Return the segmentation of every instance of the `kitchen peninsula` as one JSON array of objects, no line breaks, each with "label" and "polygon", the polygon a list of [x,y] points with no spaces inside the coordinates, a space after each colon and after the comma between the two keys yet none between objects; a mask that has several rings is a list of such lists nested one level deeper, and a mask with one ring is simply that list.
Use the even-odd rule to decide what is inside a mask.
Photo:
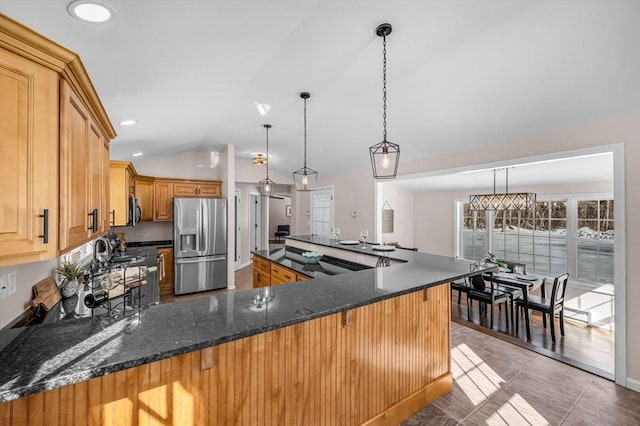
[{"label": "kitchen peninsula", "polygon": [[[158,424],[321,424],[396,424],[451,389],[449,326],[450,322],[449,281],[470,275],[468,265],[446,257],[399,251],[394,256],[404,261],[392,266],[341,273],[272,288],[276,297],[261,306],[253,302],[260,289],[212,295],[147,308],[134,328],[127,319],[118,321],[93,318],[0,331],[0,423],[14,426],[42,424],[146,424],[149,419]],[[300,237],[311,242],[314,237]]]}]

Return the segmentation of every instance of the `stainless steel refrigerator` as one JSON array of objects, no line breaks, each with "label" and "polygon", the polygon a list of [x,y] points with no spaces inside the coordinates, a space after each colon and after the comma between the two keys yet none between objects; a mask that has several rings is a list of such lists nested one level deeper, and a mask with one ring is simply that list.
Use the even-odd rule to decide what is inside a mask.
[{"label": "stainless steel refrigerator", "polygon": [[173,198],[173,219],[175,276],[174,287],[175,295],[227,288],[227,203],[224,199],[184,198]]}]

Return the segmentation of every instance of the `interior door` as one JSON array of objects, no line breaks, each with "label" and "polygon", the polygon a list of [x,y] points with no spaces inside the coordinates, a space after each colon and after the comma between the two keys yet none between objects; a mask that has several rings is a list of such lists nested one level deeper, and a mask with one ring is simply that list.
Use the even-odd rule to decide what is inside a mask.
[{"label": "interior door", "polygon": [[262,200],[260,194],[250,194],[250,250],[253,251],[260,250],[262,247]]},{"label": "interior door", "polygon": [[330,237],[332,236],[331,232],[333,225],[333,188],[326,188],[313,191],[310,198],[311,222],[311,235],[314,235]]}]

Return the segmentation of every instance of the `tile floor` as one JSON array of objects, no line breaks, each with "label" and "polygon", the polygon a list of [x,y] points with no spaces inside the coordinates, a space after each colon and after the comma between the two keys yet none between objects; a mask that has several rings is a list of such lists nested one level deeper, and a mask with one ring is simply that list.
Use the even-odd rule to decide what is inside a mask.
[{"label": "tile floor", "polygon": [[586,426],[621,425],[640,425],[640,393],[620,387],[607,380],[456,323],[452,323],[452,371],[454,379],[454,390],[405,421],[402,426],[427,425],[582,425]]}]

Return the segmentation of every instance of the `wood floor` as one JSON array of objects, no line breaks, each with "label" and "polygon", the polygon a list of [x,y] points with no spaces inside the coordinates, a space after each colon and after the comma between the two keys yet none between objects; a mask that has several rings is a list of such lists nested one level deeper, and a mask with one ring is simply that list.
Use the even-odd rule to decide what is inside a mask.
[{"label": "wood floor", "polygon": [[489,315],[480,315],[478,311],[478,302],[474,303],[470,322],[467,318],[467,303],[463,294],[461,304],[457,304],[457,297],[452,298],[452,321],[468,326],[509,342],[569,364],[609,379],[614,379],[614,343],[613,332],[595,327],[591,327],[577,321],[565,320],[565,337],[560,336],[558,318],[556,318],[556,343],[552,342],[549,328],[545,329],[542,324],[542,316],[535,312],[531,314],[531,342],[526,342],[526,328],[522,317],[517,331],[513,325],[507,326],[505,319],[505,312],[495,309],[493,330],[489,330]]},{"label": "wood floor", "polygon": [[454,381],[453,390],[404,422],[402,426],[429,425],[568,425],[600,426],[609,425],[640,425],[640,394],[616,385],[610,381],[457,323],[452,323],[452,370]]}]

